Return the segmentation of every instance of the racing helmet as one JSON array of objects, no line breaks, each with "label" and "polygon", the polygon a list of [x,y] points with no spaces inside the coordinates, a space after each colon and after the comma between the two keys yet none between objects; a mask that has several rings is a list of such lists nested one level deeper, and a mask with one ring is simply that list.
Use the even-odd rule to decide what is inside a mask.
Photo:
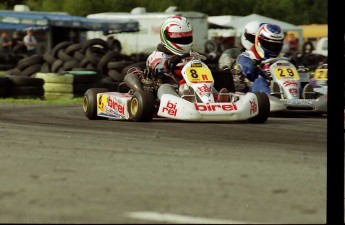
[{"label": "racing helmet", "polygon": [[274,58],[278,56],[282,49],[284,38],[284,34],[280,26],[272,24],[267,24],[267,23],[261,25],[256,35],[255,42],[254,47],[255,45],[255,49],[262,59]]},{"label": "racing helmet", "polygon": [[164,21],[161,27],[160,34],[160,38],[162,43],[167,49],[173,53],[178,55],[182,55],[190,52],[192,47],[193,41],[193,31],[191,23],[184,17],[180,16],[173,16]]},{"label": "racing helmet", "polygon": [[241,36],[241,42],[243,46],[246,50],[250,50],[254,44],[255,42],[255,37],[257,32],[260,27],[260,24],[262,24],[258,21],[250,21],[252,22],[248,22],[245,26],[243,32]]}]

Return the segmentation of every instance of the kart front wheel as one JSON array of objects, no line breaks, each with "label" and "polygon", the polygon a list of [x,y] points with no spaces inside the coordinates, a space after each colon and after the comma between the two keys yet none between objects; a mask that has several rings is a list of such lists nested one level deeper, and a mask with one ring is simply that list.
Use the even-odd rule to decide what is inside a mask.
[{"label": "kart front wheel", "polygon": [[129,106],[129,114],[133,121],[138,122],[148,122],[152,120],[154,116],[154,97],[152,93],[147,91],[138,91],[134,93]]},{"label": "kart front wheel", "polygon": [[266,122],[269,116],[270,112],[270,102],[268,97],[265,93],[261,92],[254,92],[255,96],[256,95],[258,102],[258,114],[255,116],[247,120],[251,123],[262,123]]},{"label": "kart front wheel", "polygon": [[106,118],[102,117],[97,116],[97,94],[99,93],[108,92],[109,90],[105,88],[90,88],[85,92],[83,100],[83,111],[85,116],[90,120],[97,120],[104,119]]}]

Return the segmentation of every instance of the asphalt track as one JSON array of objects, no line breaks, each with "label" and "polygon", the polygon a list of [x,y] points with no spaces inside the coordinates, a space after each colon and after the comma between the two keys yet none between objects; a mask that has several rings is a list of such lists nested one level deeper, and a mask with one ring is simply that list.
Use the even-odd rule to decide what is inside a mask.
[{"label": "asphalt track", "polygon": [[0,133],[1,137],[0,152],[0,223],[176,223],[272,223],[279,224],[326,223],[326,191],[327,117],[316,117],[301,115],[270,117],[265,124],[252,124],[245,122],[217,123],[198,123],[157,120],[147,123],[139,123],[124,121],[90,121],[83,114],[81,104],[60,106],[42,105],[0,104]]}]

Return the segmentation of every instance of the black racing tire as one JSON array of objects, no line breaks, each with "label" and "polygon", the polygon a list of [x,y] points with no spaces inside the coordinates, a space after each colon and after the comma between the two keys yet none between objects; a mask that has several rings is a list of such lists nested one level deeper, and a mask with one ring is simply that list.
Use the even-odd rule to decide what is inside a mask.
[{"label": "black racing tire", "polygon": [[97,69],[94,65],[94,63],[93,65],[90,61],[85,67],[87,70],[92,71],[97,71]]},{"label": "black racing tire", "polygon": [[107,74],[111,79],[117,82],[122,82],[124,77],[124,75],[120,73],[116,70],[109,70]]},{"label": "black racing tire", "polygon": [[39,87],[23,86],[19,86],[17,87],[11,87],[10,92],[10,96],[23,96],[27,95],[31,96],[42,97],[44,96],[44,91],[43,87]]},{"label": "black racing tire", "polygon": [[152,93],[151,92],[143,91],[138,91],[133,94],[133,95],[129,105],[129,114],[133,121],[138,122],[148,122],[152,120],[154,116],[154,97]]},{"label": "black racing tire", "polygon": [[20,76],[24,76],[28,77],[34,75],[36,73],[41,71],[41,64],[36,64],[32,65],[21,71]]},{"label": "black racing tire", "polygon": [[218,46],[217,42],[216,42],[212,40],[208,40],[205,44],[205,49],[206,53],[217,52],[218,50]]},{"label": "black racing tire", "polygon": [[[95,74],[83,74],[85,75],[79,74],[81,75],[73,75],[74,77],[74,84],[87,83],[92,83],[96,82],[99,78],[99,75]],[[85,71],[88,72],[90,71]]]},{"label": "black racing tire", "polygon": [[10,85],[10,81],[8,77],[8,76],[4,77],[0,77],[0,87],[8,87],[9,83]]},{"label": "black racing tire", "polygon": [[54,63],[56,60],[56,58],[52,56],[52,54],[48,51],[46,51],[43,55],[43,60],[44,58],[45,62],[49,63],[50,65]]},{"label": "black racing tire", "polygon": [[7,75],[12,75],[16,76],[20,75],[21,71],[20,69],[16,68],[12,69],[11,69],[7,71],[6,70]]},{"label": "black racing tire", "polygon": [[101,57],[97,65],[98,70],[100,71],[102,75],[105,75],[107,71],[107,66],[108,62],[112,60],[112,59],[117,57],[119,55],[118,53],[113,51],[110,51],[108,52]]},{"label": "black racing tire", "polygon": [[49,67],[51,67],[49,63],[48,62],[44,62],[46,63],[43,63],[41,67],[41,71],[39,71],[43,73],[47,73],[51,72],[51,68]]},{"label": "black racing tire", "polygon": [[40,64],[44,62],[43,56],[39,55],[33,55],[28,57],[27,57],[20,60],[18,62],[17,68],[21,70],[23,70],[28,67],[34,64]]},{"label": "black racing tire", "polygon": [[59,59],[63,60],[65,62],[72,60],[74,60],[74,57],[67,54],[66,54],[64,49],[60,49],[57,54]]},{"label": "black racing tire", "polygon": [[122,46],[119,40],[115,39],[111,39],[107,41],[109,48],[109,50],[119,53],[121,52],[122,48]]},{"label": "black racing tire", "polygon": [[255,96],[256,95],[258,102],[258,109],[259,113],[256,116],[249,119],[247,120],[251,123],[262,123],[266,122],[269,116],[270,112],[270,104],[269,97],[263,92],[254,92]]},{"label": "black racing tire", "polygon": [[75,52],[81,49],[82,48],[82,44],[80,43],[74,43],[76,44],[72,44],[65,49],[65,53],[71,56],[73,56]]},{"label": "black racing tire", "polygon": [[100,60],[106,53],[106,51],[104,49],[96,47],[89,47],[86,51],[85,55],[88,60],[89,60],[96,68]]},{"label": "black racing tire", "polygon": [[80,51],[75,51],[73,55],[74,58],[80,61],[82,61],[85,57],[85,55]]},{"label": "black racing tire", "polygon": [[19,76],[7,76],[12,86],[17,86],[15,87],[22,86],[27,86],[38,87],[42,87],[44,84],[44,80],[40,78],[31,77]]},{"label": "black racing tire", "polygon": [[52,64],[51,69],[51,71],[54,73],[58,72],[59,69],[62,68],[62,67],[64,63],[64,61],[60,59],[58,59]]},{"label": "black racing tire", "polygon": [[74,96],[82,97],[87,90],[91,88],[94,88],[95,87],[93,83],[81,83],[77,84],[74,84],[73,92]]},{"label": "black racing tire", "polygon": [[84,43],[81,49],[82,52],[84,52],[91,46],[97,46],[97,45],[102,47],[105,50],[109,50],[109,48],[108,43],[104,40],[100,38],[93,38],[95,39],[90,39],[85,42]]},{"label": "black racing tire", "polygon": [[51,51],[51,55],[55,58],[58,58],[58,54],[57,56],[59,50],[64,49],[65,49],[69,46],[73,44],[73,42],[69,41],[65,41],[61,42],[53,47]]},{"label": "black racing tire", "polygon": [[76,59],[72,58],[71,60],[67,61],[65,61],[62,67],[65,71],[68,71],[73,69],[74,68],[80,67],[79,66],[79,61]]},{"label": "black racing tire", "polygon": [[108,89],[104,88],[90,88],[85,92],[83,100],[83,111],[85,116],[90,120],[98,120],[105,119],[107,118],[97,116],[97,94],[99,93],[108,92]]},{"label": "black racing tire", "polygon": [[107,63],[107,67],[109,70],[112,69],[116,70],[120,72],[122,71],[122,69],[126,67],[135,63],[134,61],[111,61]]},{"label": "black racing tire", "polygon": [[6,98],[8,95],[8,88],[2,87],[0,87],[0,98]]}]

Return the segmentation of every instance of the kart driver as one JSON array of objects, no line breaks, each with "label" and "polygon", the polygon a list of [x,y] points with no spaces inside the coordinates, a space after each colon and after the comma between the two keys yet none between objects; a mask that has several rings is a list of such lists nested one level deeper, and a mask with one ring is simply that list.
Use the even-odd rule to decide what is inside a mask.
[{"label": "kart driver", "polygon": [[261,70],[259,70],[257,66],[264,60],[271,58],[276,58],[280,53],[282,49],[284,38],[284,34],[280,26],[272,24],[267,23],[263,23],[259,28],[255,37],[255,41],[252,47],[239,55],[236,62],[238,70],[250,81],[253,82],[249,90],[251,92],[263,92],[270,96],[269,81],[263,77],[259,77],[260,74],[264,75]]},{"label": "kart driver", "polygon": [[[192,58],[190,57],[181,57],[188,53],[192,53],[193,37],[193,33],[192,24],[185,17],[179,16],[172,16],[164,21],[162,25],[161,24],[160,35],[161,43],[157,46],[155,51],[148,56],[146,63],[147,69],[159,80],[161,84],[158,90],[157,95],[159,100],[163,94],[171,94],[177,96],[188,95],[192,95],[181,74],[182,67]],[[229,101],[229,95],[218,95],[217,101]],[[219,91],[222,93],[228,93],[228,89],[224,88]],[[178,93],[177,95],[176,88],[178,88]],[[217,93],[216,88],[213,92]]]}]

